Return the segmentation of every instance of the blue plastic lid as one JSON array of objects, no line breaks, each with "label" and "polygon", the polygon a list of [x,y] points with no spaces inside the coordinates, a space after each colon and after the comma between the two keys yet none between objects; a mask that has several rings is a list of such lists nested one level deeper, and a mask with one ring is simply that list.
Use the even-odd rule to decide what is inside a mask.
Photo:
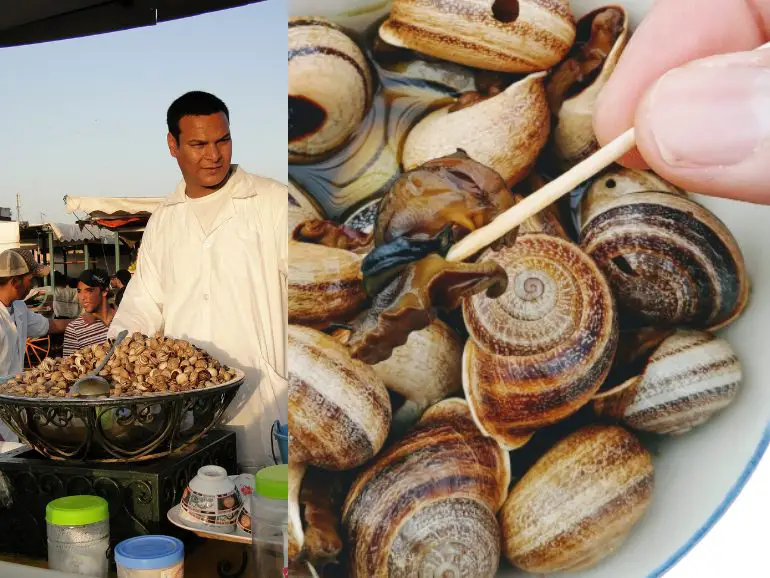
[{"label": "blue plastic lid", "polygon": [[115,562],[125,568],[146,570],[161,569],[171,567],[184,559],[184,544],[178,539],[173,537],[161,535],[149,535],[130,538],[119,543],[116,547],[114,553]]}]

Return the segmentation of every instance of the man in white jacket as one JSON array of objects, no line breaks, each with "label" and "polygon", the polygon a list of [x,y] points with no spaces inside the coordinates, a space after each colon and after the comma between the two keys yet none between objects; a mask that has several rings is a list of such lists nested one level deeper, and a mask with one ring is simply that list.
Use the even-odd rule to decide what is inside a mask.
[{"label": "man in white jacket", "polygon": [[168,336],[185,339],[205,349],[222,362],[246,371],[246,381],[224,415],[227,427],[236,431],[240,466],[253,467],[273,464],[270,426],[275,419],[288,422],[285,359],[287,312],[287,187],[277,181],[253,175],[231,163],[232,151],[228,109],[222,101],[209,93],[191,92],[180,97],[168,108],[168,144],[171,155],[177,160],[183,179],[154,213],[147,224],[138,257],[136,272],[126,288],[120,307],[110,327],[110,338],[125,329],[150,335],[161,329]]}]

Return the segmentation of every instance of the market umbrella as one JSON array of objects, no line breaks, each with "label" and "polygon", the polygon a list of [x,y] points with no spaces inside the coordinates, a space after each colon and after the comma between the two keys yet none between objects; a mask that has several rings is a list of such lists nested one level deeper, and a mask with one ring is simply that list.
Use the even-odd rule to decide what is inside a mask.
[{"label": "market umbrella", "polygon": [[215,11],[253,4],[261,0],[59,0],[0,0],[0,47],[5,47],[68,39],[141,27]]}]

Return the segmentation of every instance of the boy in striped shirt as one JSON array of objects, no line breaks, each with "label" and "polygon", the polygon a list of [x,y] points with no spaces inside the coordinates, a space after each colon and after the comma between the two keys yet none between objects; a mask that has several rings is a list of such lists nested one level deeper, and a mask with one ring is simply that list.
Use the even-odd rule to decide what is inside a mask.
[{"label": "boy in striped shirt", "polygon": [[83,310],[81,316],[71,322],[65,331],[63,346],[63,356],[68,356],[85,347],[106,341],[109,327],[117,309],[108,304],[110,278],[106,271],[98,269],[90,269],[84,271],[79,277],[77,286],[78,298]]}]

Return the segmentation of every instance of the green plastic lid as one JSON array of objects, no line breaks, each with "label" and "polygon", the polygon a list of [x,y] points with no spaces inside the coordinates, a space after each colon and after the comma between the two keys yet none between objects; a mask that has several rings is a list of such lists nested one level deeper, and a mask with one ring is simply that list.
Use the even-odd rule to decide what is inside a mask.
[{"label": "green plastic lid", "polygon": [[108,505],[107,501],[101,497],[88,495],[78,495],[56,499],[48,503],[46,507],[46,520],[49,524],[59,526],[81,526],[103,521],[109,519]]},{"label": "green plastic lid", "polygon": [[288,465],[283,464],[265,468],[258,471],[255,476],[255,491],[260,495],[269,499],[284,500],[288,499]]}]

